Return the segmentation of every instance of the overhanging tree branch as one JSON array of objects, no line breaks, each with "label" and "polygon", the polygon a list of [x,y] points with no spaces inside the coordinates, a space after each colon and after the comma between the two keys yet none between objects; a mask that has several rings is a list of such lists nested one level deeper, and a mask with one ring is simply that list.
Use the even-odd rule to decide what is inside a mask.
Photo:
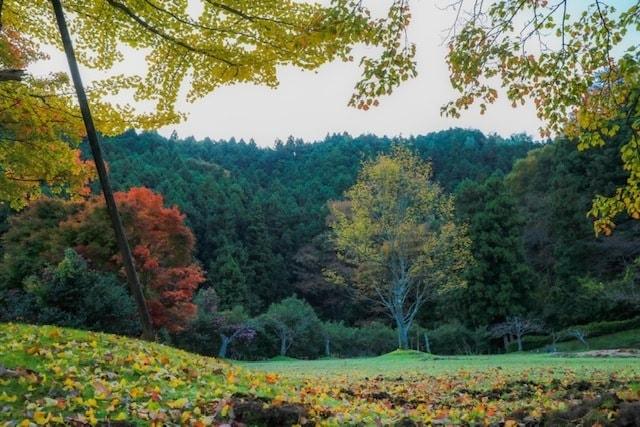
[{"label": "overhanging tree branch", "polygon": [[137,15],[128,7],[124,4],[114,0],[107,0],[110,5],[122,12],[141,26],[151,33],[184,49],[191,52],[203,55],[224,63],[230,66],[237,66],[239,65],[211,52],[200,49],[186,43],[174,37],[151,25]]},{"label": "overhanging tree branch", "polygon": [[[11,81],[21,81],[25,75],[25,71],[21,69],[0,69],[0,82]],[[1,2],[0,5],[1,7]]]}]

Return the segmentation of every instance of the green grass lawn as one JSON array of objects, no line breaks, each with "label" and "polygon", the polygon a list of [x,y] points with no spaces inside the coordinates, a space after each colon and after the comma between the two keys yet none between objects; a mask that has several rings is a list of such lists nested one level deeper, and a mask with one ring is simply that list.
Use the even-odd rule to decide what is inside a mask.
[{"label": "green grass lawn", "polygon": [[0,324],[0,408],[0,426],[77,425],[187,425],[196,427],[215,426],[236,422],[251,426],[323,425],[328,426],[357,425],[501,425],[514,426],[520,423],[541,423],[545,425],[603,424],[640,415],[640,359],[604,358],[563,358],[533,353],[467,357],[437,357],[415,352],[394,352],[380,357],[342,360],[332,359],[312,361],[287,360],[247,363],[231,363],[192,354],[166,346],[118,336],[46,326]]},{"label": "green grass lawn", "polygon": [[412,351],[406,352],[398,351],[378,357],[346,359],[299,360],[252,362],[238,363],[243,367],[256,372],[265,371],[280,373],[300,378],[315,377],[326,377],[346,375],[356,378],[374,377],[380,375],[388,377],[407,375],[435,375],[454,374],[460,371],[479,372],[496,369],[509,373],[529,371],[535,374],[541,373],[546,376],[563,376],[566,369],[574,370],[579,376],[587,376],[592,372],[626,372],[640,376],[640,358],[586,358],[576,357],[566,358],[540,353],[512,353],[504,355],[478,356],[433,356]]}]

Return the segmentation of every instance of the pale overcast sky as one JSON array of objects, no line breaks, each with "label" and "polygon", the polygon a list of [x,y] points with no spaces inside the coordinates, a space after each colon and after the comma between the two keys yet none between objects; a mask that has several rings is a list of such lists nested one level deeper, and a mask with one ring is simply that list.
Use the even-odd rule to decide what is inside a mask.
[{"label": "pale overcast sky", "polygon": [[[418,77],[405,83],[393,95],[383,98],[380,106],[364,112],[346,106],[360,72],[357,63],[338,62],[325,65],[316,72],[300,71],[290,67],[280,69],[280,85],[276,90],[250,85],[239,85],[222,88],[193,104],[182,102],[179,107],[189,115],[185,122],[160,129],[162,135],[169,135],[175,129],[181,138],[191,136],[200,139],[207,137],[214,139],[242,138],[248,140],[252,138],[261,146],[271,146],[277,138],[284,139],[291,135],[309,141],[322,139],[327,133],[348,132],[353,135],[368,133],[391,136],[410,136],[455,127],[477,128],[487,133],[497,133],[504,136],[524,132],[537,137],[539,124],[532,108],[527,106],[514,109],[505,102],[498,102],[482,117],[476,109],[468,111],[461,119],[444,118],[440,114],[440,107],[456,96],[449,83],[447,66],[445,62],[446,47],[442,45],[444,31],[453,19],[452,12],[441,10],[447,0],[421,0],[411,2],[413,21],[408,37],[417,44]],[[41,64],[33,71],[67,70],[64,58],[57,54],[46,64]],[[140,55],[133,54],[124,66],[128,68],[137,61],[142,65]],[[83,69],[83,75],[87,81],[100,75],[94,71]]]}]

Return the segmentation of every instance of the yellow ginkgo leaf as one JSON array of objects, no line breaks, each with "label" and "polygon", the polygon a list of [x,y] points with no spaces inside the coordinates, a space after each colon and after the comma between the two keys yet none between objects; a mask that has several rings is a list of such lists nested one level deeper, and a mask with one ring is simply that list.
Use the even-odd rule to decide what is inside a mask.
[{"label": "yellow ginkgo leaf", "polygon": [[44,425],[48,423],[49,422],[51,418],[51,414],[49,413],[45,413],[41,411],[36,411],[33,416],[33,420],[36,424],[40,425]]},{"label": "yellow ginkgo leaf", "polygon": [[5,392],[2,392],[2,394],[0,394],[0,402],[6,402],[10,403],[18,401],[17,400],[17,396],[15,395],[9,395]]},{"label": "yellow ginkgo leaf", "polygon": [[142,388],[138,387],[135,387],[129,391],[130,396],[135,399],[140,397],[144,395],[144,391]]},{"label": "yellow ginkgo leaf", "polygon": [[185,398],[181,398],[179,399],[167,402],[167,404],[170,408],[175,409],[182,409],[188,402],[189,401]]}]

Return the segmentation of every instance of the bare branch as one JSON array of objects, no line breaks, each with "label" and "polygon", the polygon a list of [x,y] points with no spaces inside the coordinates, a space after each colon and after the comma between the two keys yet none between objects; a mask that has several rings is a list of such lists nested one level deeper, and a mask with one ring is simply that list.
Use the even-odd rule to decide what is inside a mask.
[{"label": "bare branch", "polygon": [[[21,81],[26,74],[24,70],[20,69],[0,69],[0,82],[11,81]],[[0,0],[0,8],[2,4]]]}]

